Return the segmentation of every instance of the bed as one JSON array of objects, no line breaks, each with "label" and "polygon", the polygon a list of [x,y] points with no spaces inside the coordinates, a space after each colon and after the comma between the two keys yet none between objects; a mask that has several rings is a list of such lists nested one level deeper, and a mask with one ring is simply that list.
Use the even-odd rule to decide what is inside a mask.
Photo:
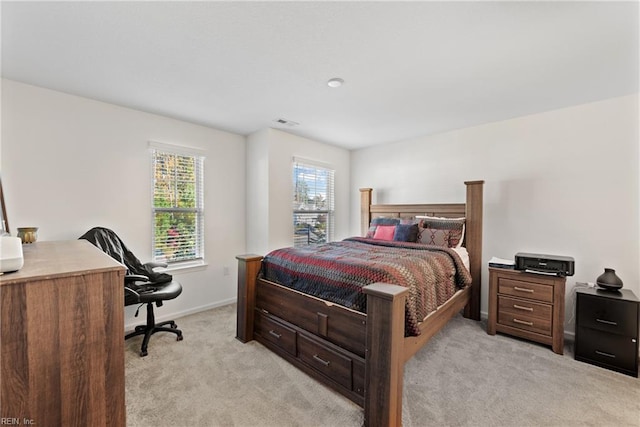
[{"label": "bed", "polygon": [[[366,236],[373,219],[381,217],[394,218],[406,218],[424,216],[454,218],[465,217],[463,245],[468,255],[468,280],[461,279],[451,296],[423,319],[418,318],[414,325],[408,321],[416,313],[409,313],[414,290],[395,284],[376,282],[362,286],[360,293],[367,299],[363,309],[357,304],[347,306],[311,295],[264,278],[263,257],[251,254],[238,256],[238,301],[236,338],[242,342],[256,340],[311,376],[345,396],[364,408],[364,424],[370,426],[402,425],[402,387],[404,364],[451,318],[462,310],[465,317],[480,321],[480,307],[483,201],[483,181],[467,181],[465,203],[437,204],[372,205],[372,188],[361,189],[361,236]],[[355,246],[370,239],[347,239],[347,245]]]}]

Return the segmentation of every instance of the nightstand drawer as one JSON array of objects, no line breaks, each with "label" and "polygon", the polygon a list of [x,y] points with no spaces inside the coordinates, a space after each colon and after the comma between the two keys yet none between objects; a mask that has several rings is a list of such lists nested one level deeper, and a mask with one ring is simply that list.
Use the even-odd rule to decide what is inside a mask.
[{"label": "nightstand drawer", "polygon": [[577,330],[577,336],[575,352],[575,357],[579,360],[592,362],[610,368],[617,368],[637,374],[637,344],[636,339],[628,336],[624,336],[587,328],[579,327]]},{"label": "nightstand drawer", "polygon": [[498,281],[498,294],[515,296],[538,301],[549,302],[549,303],[553,302],[553,286],[523,281],[500,277]]},{"label": "nightstand drawer", "polygon": [[580,294],[578,300],[578,317],[577,322],[580,326],[597,329],[602,331],[629,336],[636,336],[638,325],[638,303],[589,296]]},{"label": "nightstand drawer", "polygon": [[537,318],[527,314],[514,314],[507,312],[499,312],[498,317],[498,324],[504,325],[540,334],[550,336],[551,334],[551,327],[552,323],[550,318],[546,319]]},{"label": "nightstand drawer", "polygon": [[256,310],[255,325],[255,329],[258,334],[266,340],[275,344],[289,353],[295,356],[296,354],[296,336],[297,334],[295,330],[277,321],[270,318],[265,314],[258,310]]},{"label": "nightstand drawer", "polygon": [[551,323],[552,317],[552,306],[548,304],[537,303],[526,300],[502,296],[498,296],[499,305],[498,309],[500,313],[508,313],[517,316],[526,316],[545,320]]}]

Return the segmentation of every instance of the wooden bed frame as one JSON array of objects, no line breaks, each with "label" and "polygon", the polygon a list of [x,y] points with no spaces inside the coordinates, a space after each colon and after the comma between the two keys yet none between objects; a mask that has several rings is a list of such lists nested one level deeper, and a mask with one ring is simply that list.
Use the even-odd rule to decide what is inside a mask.
[{"label": "wooden bed frame", "polygon": [[421,335],[404,337],[406,289],[392,284],[376,283],[364,287],[363,291],[367,296],[367,314],[361,313],[259,278],[262,256],[254,255],[238,255],[238,282],[237,339],[244,343],[255,339],[308,374],[342,394],[364,408],[364,425],[369,426],[398,426],[402,424],[402,397],[404,364],[457,313],[464,309],[464,316],[476,320],[480,320],[483,202],[483,181],[467,181],[466,186],[466,203],[446,204],[371,205],[371,188],[361,189],[361,233],[365,235],[372,218],[381,216],[390,217],[406,217],[420,215],[451,217],[466,217],[464,245],[469,253],[472,285],[460,291],[420,323]]}]

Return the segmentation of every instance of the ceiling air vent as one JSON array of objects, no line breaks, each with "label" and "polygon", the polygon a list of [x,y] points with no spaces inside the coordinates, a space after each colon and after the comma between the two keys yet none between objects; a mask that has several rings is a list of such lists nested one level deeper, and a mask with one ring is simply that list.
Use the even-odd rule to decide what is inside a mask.
[{"label": "ceiling air vent", "polygon": [[292,127],[300,125],[299,124],[299,123],[289,120],[281,118],[275,120],[273,121],[279,125],[280,125]]}]

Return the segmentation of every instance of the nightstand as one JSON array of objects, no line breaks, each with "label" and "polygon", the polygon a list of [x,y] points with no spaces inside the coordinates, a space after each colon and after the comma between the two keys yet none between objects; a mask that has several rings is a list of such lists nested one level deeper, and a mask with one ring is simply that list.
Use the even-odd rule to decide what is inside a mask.
[{"label": "nightstand", "polygon": [[604,291],[593,288],[578,288],[577,292],[576,315],[575,348],[575,359],[633,376],[638,377],[638,349],[640,300],[629,290],[622,289],[616,292]]},{"label": "nightstand", "polygon": [[489,268],[490,275],[489,294],[489,311],[487,333],[494,336],[497,331],[503,333],[537,342],[551,346],[554,352],[562,355],[564,348],[564,316],[565,278],[561,277],[530,273],[515,270],[495,268]]}]

